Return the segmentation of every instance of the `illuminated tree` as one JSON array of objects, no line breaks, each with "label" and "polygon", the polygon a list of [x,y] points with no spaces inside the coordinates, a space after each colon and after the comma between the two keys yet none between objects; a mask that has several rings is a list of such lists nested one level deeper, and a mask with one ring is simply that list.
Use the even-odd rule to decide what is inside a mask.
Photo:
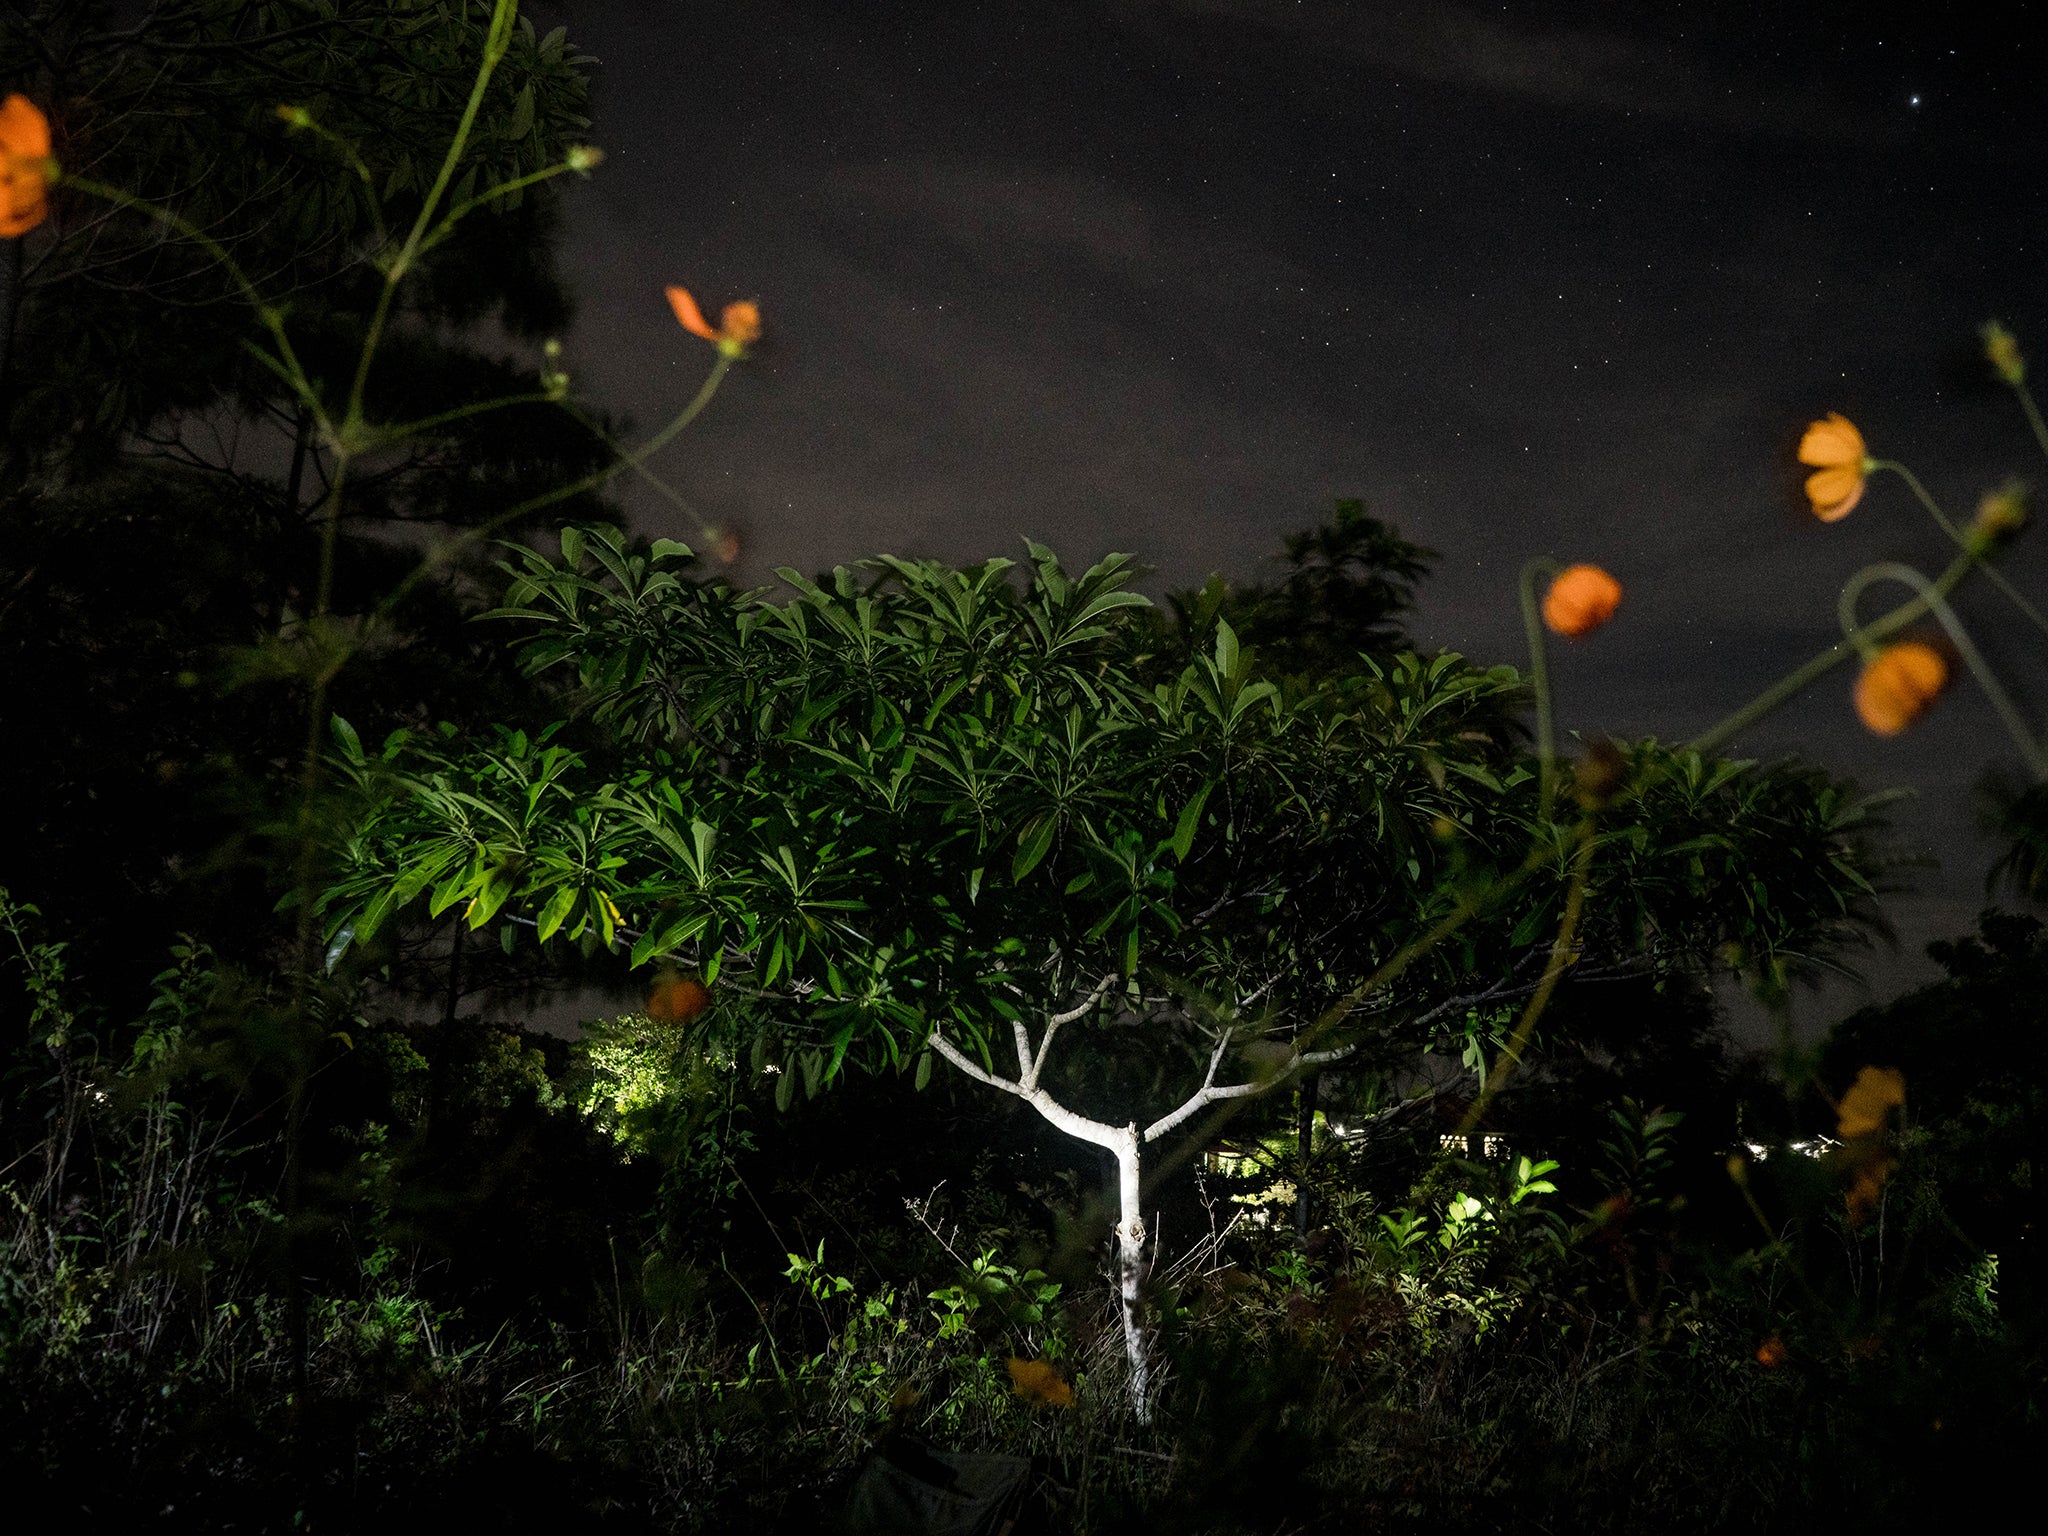
[{"label": "illuminated tree", "polygon": [[[1140,683],[1129,660],[1144,608],[1118,555],[1075,577],[1038,545],[1018,584],[1004,559],[961,570],[885,558],[814,583],[787,571],[787,602],[690,578],[685,548],[666,540],[639,554],[613,529],[569,530],[558,561],[518,549],[503,617],[526,626],[524,665],[573,672],[581,711],[610,734],[606,750],[571,750],[558,723],[490,740],[398,735],[373,754],[339,728],[361,802],[327,906],[334,952],[367,945],[417,903],[517,937],[630,946],[633,965],[689,966],[725,998],[703,1025],[751,1033],[754,1058],[815,1091],[848,1066],[929,1074],[934,1056],[1115,1159],[1117,1258],[1135,1403],[1144,1410],[1145,1165],[1177,1142],[1198,1144],[1212,1116],[1359,1049],[1416,1049],[1454,1034],[1472,1009],[1527,997],[1567,958],[1549,942],[1579,869],[1600,869],[1584,940],[1608,967],[1670,963],[1732,939],[1772,955],[1835,936],[1857,888],[1849,806],[1809,779],[1639,751],[1643,797],[1566,833],[1533,820],[1533,775],[1486,728],[1521,687],[1515,672],[1408,654],[1311,687],[1262,681],[1227,623],[1171,683]],[[1094,1037],[1082,1071],[1066,1044],[1077,1031]]]}]

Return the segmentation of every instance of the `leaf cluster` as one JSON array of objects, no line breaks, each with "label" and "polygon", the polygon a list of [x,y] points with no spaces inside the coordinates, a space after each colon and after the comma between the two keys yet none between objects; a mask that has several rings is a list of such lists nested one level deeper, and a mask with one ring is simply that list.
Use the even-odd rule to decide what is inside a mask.
[{"label": "leaf cluster", "polygon": [[[1313,683],[1265,678],[1227,621],[1171,680],[1149,681],[1132,659],[1145,606],[1120,555],[1073,575],[1046,549],[961,569],[885,557],[814,581],[785,570],[786,598],[694,578],[685,548],[668,540],[637,550],[616,529],[567,528],[557,557],[515,547],[500,617],[522,626],[521,665],[562,680],[600,745],[569,746],[563,719],[481,740],[400,733],[373,752],[342,731],[342,762],[359,798],[326,917],[336,949],[368,943],[418,902],[431,917],[459,907],[473,927],[631,948],[631,962],[694,966],[783,1051],[803,1054],[806,1078],[827,1081],[850,1056],[869,1066],[904,1065],[935,1029],[984,1056],[1007,1025],[1056,1013],[1097,977],[1113,978],[1098,1024],[1211,1034],[1218,1018],[1245,1044],[1298,1033],[1446,915],[1485,912],[1365,1010],[1379,1032],[1418,1044],[1394,1022],[1458,985],[1507,985],[1540,945],[1570,876],[1564,838],[1535,822],[1532,768],[1502,749],[1490,725],[1521,688],[1512,669],[1477,670],[1455,656],[1360,657],[1352,675]],[[1813,775],[1671,757],[1648,743],[1634,751],[1644,791],[1600,828],[1602,941],[1637,962],[1734,938],[1772,957],[1833,942],[1863,879],[1850,802]]]}]

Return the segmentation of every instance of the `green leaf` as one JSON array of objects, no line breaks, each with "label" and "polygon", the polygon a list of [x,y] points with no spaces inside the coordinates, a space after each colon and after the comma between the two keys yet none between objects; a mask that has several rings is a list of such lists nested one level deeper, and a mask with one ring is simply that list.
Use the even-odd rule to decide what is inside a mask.
[{"label": "green leaf", "polygon": [[650,550],[651,558],[656,561],[672,558],[689,559],[694,553],[689,546],[678,541],[666,538],[653,540]]},{"label": "green leaf", "polygon": [[1171,844],[1177,862],[1185,860],[1189,853],[1207,801],[1215,786],[1212,780],[1201,787],[1183,808],[1177,821]]},{"label": "green leaf", "polygon": [[361,764],[365,759],[359,735],[350,723],[337,714],[330,717],[330,730],[345,757],[353,764]]},{"label": "green leaf", "polygon": [[635,968],[660,955],[666,954],[697,936],[710,922],[710,913],[697,913],[683,916],[658,929],[650,928],[634,946],[630,962]]},{"label": "green leaf", "polygon": [[535,101],[532,83],[528,82],[522,86],[515,99],[512,115],[504,130],[504,137],[510,141],[517,141],[525,138],[532,131],[535,108]]},{"label": "green leaf", "polygon": [[1225,620],[1218,618],[1214,649],[1214,661],[1219,672],[1226,678],[1233,677],[1236,673],[1241,653],[1238,639],[1232,627]]},{"label": "green leaf", "polygon": [[559,538],[563,562],[572,572],[581,566],[585,545],[584,536],[580,529],[571,526],[562,528]]},{"label": "green leaf", "polygon": [[559,889],[544,907],[539,917],[537,927],[537,938],[543,943],[558,931],[575,906],[579,893],[575,886],[565,885]]},{"label": "green leaf", "polygon": [[932,1071],[932,1053],[928,1051],[919,1054],[914,1080],[915,1091],[922,1091],[928,1086]]},{"label": "green leaf", "polygon": [[788,1064],[784,1064],[779,1072],[774,1096],[775,1106],[778,1112],[787,1112],[793,1100],[796,1080],[795,1073]]},{"label": "green leaf", "polygon": [[1019,849],[1013,861],[1012,879],[1020,883],[1045,858],[1051,847],[1057,831],[1057,818],[1052,812],[1043,812],[1028,824],[1019,839]]}]

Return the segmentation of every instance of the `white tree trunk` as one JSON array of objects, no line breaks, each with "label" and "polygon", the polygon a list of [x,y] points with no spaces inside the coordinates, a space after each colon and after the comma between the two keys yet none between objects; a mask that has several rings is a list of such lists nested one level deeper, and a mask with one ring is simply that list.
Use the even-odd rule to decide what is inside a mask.
[{"label": "white tree trunk", "polygon": [[1122,1128],[1112,1148],[1118,1167],[1119,1221],[1114,1231],[1122,1321],[1130,1380],[1130,1401],[1140,1424],[1150,1423],[1149,1368],[1149,1333],[1144,1323],[1142,1288],[1147,1233],[1142,1214],[1140,1145],[1135,1124]]},{"label": "white tree trunk", "polygon": [[1214,1080],[1231,1038],[1226,1033],[1216,1042],[1202,1088],[1167,1115],[1141,1131],[1135,1122],[1120,1127],[1083,1116],[1057,1103],[1038,1081],[1058,1026],[1086,1013],[1106,993],[1111,977],[1080,1007],[1050,1018],[1035,1051],[1025,1024],[1013,1023],[1018,1069],[1016,1080],[999,1077],[962,1052],[940,1032],[928,1037],[931,1048],[969,1077],[1028,1102],[1040,1116],[1068,1135],[1108,1150],[1117,1162],[1119,1219],[1115,1229],[1115,1257],[1132,1407],[1141,1424],[1150,1422],[1149,1330],[1144,1319],[1142,1289],[1148,1236],[1142,1215],[1141,1147],[1184,1124],[1210,1103],[1259,1097],[1289,1079],[1295,1070],[1341,1059],[1352,1049],[1296,1053],[1284,1068],[1259,1081],[1218,1087]]}]

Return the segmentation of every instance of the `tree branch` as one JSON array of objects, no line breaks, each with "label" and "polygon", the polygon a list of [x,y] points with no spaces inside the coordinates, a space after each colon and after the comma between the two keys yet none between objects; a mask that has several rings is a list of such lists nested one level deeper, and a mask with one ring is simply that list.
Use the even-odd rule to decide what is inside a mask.
[{"label": "tree branch", "polygon": [[1076,1138],[1115,1152],[1120,1142],[1131,1130],[1088,1119],[1060,1105],[1043,1089],[1000,1078],[985,1070],[935,1030],[929,1037],[930,1046],[951,1064],[975,1080],[1024,1100],[1051,1124]]},{"label": "tree branch", "polygon": [[1322,1066],[1345,1059],[1357,1050],[1356,1044],[1321,1051],[1295,1052],[1283,1066],[1264,1079],[1221,1087],[1212,1086],[1214,1073],[1229,1042],[1227,1033],[1219,1042],[1203,1087],[1176,1109],[1152,1124],[1143,1133],[1142,1140],[1148,1143],[1168,1133],[1191,1118],[1210,1103],[1227,1100],[1254,1098],[1274,1090],[1303,1068]]},{"label": "tree branch", "polygon": [[1073,1008],[1049,1017],[1036,1055],[1029,1062],[1024,1062],[1023,1049],[1025,1038],[1022,1025],[1018,1024],[1022,1083],[1027,1088],[1035,1088],[1048,1056],[1054,1035],[1062,1025],[1079,1019],[1098,1006],[1118,979],[1118,973],[1110,972],[1105,974],[1085,999]]}]

